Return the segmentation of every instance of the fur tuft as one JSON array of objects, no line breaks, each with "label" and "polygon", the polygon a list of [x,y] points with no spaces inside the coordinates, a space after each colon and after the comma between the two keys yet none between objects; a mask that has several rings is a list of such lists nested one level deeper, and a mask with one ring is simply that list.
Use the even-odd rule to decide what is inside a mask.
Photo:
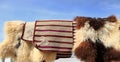
[{"label": "fur tuft", "polygon": [[82,27],[84,27],[85,22],[89,20],[85,17],[77,17],[79,16],[75,17],[74,21],[76,21],[76,28],[79,29]]},{"label": "fur tuft", "polygon": [[116,16],[114,15],[110,15],[112,16],[107,17],[107,20],[111,22],[116,22],[117,20]]},{"label": "fur tuft", "polygon": [[89,22],[90,26],[94,28],[94,30],[98,31],[98,30],[104,26],[105,22],[104,20],[103,22],[101,18],[91,18]]},{"label": "fur tuft", "polygon": [[76,48],[74,52],[75,52],[76,57],[82,60],[85,60],[87,62],[95,62],[96,56],[97,55],[96,51],[97,53],[96,46],[94,45],[95,44],[90,41],[86,41],[84,42],[83,42]]},{"label": "fur tuft", "polygon": [[9,21],[5,23],[5,31],[6,35],[13,33],[17,33],[21,31],[23,27],[24,23],[25,22],[19,21]]}]

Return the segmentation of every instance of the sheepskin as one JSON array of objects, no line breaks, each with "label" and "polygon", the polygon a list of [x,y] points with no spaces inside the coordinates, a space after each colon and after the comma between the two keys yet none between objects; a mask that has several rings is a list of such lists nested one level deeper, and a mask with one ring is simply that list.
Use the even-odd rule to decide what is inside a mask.
[{"label": "sheepskin", "polygon": [[76,39],[75,40],[74,48],[73,49],[77,58],[78,58],[85,61],[86,62],[107,62],[116,61],[120,61],[120,50],[119,45],[120,47],[120,41],[119,36],[120,38],[120,33],[119,26],[120,28],[120,23],[116,17],[114,16],[110,16],[105,18],[100,18],[84,17],[76,17],[75,20],[77,23],[77,28],[75,36]]}]

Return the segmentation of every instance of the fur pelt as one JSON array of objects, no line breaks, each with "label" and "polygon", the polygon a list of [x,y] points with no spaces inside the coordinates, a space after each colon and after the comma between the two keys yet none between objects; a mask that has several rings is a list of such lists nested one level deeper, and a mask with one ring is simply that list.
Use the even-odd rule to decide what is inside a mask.
[{"label": "fur pelt", "polygon": [[113,15],[111,16],[110,16],[106,18],[99,18],[83,17],[77,17],[74,19],[77,23],[76,29],[77,28],[75,36],[76,39],[75,40],[74,48],[73,49],[75,53],[76,57],[87,62],[107,62],[116,61],[120,61],[120,57],[119,59],[120,55],[119,56],[120,52],[120,40],[119,42],[120,38],[119,40],[120,35],[120,31],[119,29],[120,23],[117,18]]}]

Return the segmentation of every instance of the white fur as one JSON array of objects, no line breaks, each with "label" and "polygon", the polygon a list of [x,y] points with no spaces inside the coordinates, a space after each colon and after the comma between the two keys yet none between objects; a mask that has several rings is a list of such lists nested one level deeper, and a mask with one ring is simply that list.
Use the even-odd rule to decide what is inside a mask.
[{"label": "white fur", "polygon": [[[99,38],[103,43],[106,47],[111,47],[112,42],[111,44],[112,41],[113,43],[113,38],[116,39],[115,37],[119,37],[115,34],[119,32],[116,32],[119,30],[115,28],[117,27],[116,23],[113,23],[107,22],[103,28],[102,28],[98,31],[99,37]],[[111,36],[114,35],[116,36]]]},{"label": "white fur", "polygon": [[90,26],[88,23],[90,22],[86,22],[84,26],[85,27],[82,27],[78,30],[76,30],[75,37],[75,41],[74,45],[73,50],[78,46],[80,46],[78,45],[82,42],[84,42],[88,39],[91,39],[94,43],[97,38],[97,34],[95,30],[91,27]]},{"label": "white fur", "polygon": [[118,21],[114,23],[106,22],[105,27],[101,29],[98,33],[99,33],[99,37],[101,41],[102,39],[103,44],[107,47],[112,47],[118,50],[120,50],[120,32],[119,28],[120,26],[120,22]]}]

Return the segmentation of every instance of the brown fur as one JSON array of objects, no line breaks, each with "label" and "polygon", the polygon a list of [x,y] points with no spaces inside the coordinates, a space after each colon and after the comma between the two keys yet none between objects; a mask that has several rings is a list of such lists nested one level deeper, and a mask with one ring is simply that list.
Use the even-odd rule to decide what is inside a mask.
[{"label": "brown fur", "polygon": [[76,23],[76,28],[79,29],[82,27],[84,27],[85,22],[89,20],[85,17],[81,17],[77,16],[77,18],[76,16],[74,20]]},{"label": "brown fur", "polygon": [[108,17],[107,16],[107,21],[112,22],[116,22],[117,20],[116,16],[112,15]]},{"label": "brown fur", "polygon": [[[101,18],[92,18],[92,17],[79,17],[78,15],[74,20],[74,21],[76,21],[77,24],[77,26],[76,26],[77,29],[80,29],[81,27],[84,27],[84,25],[86,21],[89,21],[90,26],[93,27],[96,30],[100,29],[101,27],[103,27],[105,23],[105,21],[101,21],[104,20],[104,19]],[[106,20],[106,19],[105,19]]]},{"label": "brown fur", "polygon": [[106,52],[104,56],[104,62],[116,61],[120,61],[120,51],[118,51],[112,48],[107,48]]},{"label": "brown fur", "polygon": [[101,21],[102,19],[101,18],[95,19],[97,18],[94,18],[90,19],[90,23],[89,21],[90,26],[94,28],[94,30],[98,30],[104,26],[105,22],[106,21]]},{"label": "brown fur", "polygon": [[105,18],[97,18],[98,21],[104,22],[108,21],[109,22],[116,22],[117,20],[116,16],[112,15],[110,16],[109,16]]},{"label": "brown fur", "polygon": [[96,54],[96,46],[94,46],[94,44],[90,41],[84,41],[86,42],[82,42],[75,50],[75,53],[76,57],[82,60],[85,60],[87,62],[95,62],[97,52]]},{"label": "brown fur", "polygon": [[95,44],[97,48],[96,47],[97,53],[96,57],[97,55],[96,59],[96,62],[104,62],[104,59],[103,58],[106,51],[106,49],[102,42],[98,39],[98,41],[97,39]]},{"label": "brown fur", "polygon": [[99,30],[100,28],[104,27],[104,25],[106,21],[112,22],[116,22],[117,20],[117,18],[113,15],[110,16],[106,18],[99,18],[85,17],[79,16],[75,17],[74,22],[75,20],[77,24],[75,25],[77,25],[76,28],[79,29],[82,27],[84,27],[85,22],[88,21],[89,21],[90,26],[92,26],[95,30]]}]

